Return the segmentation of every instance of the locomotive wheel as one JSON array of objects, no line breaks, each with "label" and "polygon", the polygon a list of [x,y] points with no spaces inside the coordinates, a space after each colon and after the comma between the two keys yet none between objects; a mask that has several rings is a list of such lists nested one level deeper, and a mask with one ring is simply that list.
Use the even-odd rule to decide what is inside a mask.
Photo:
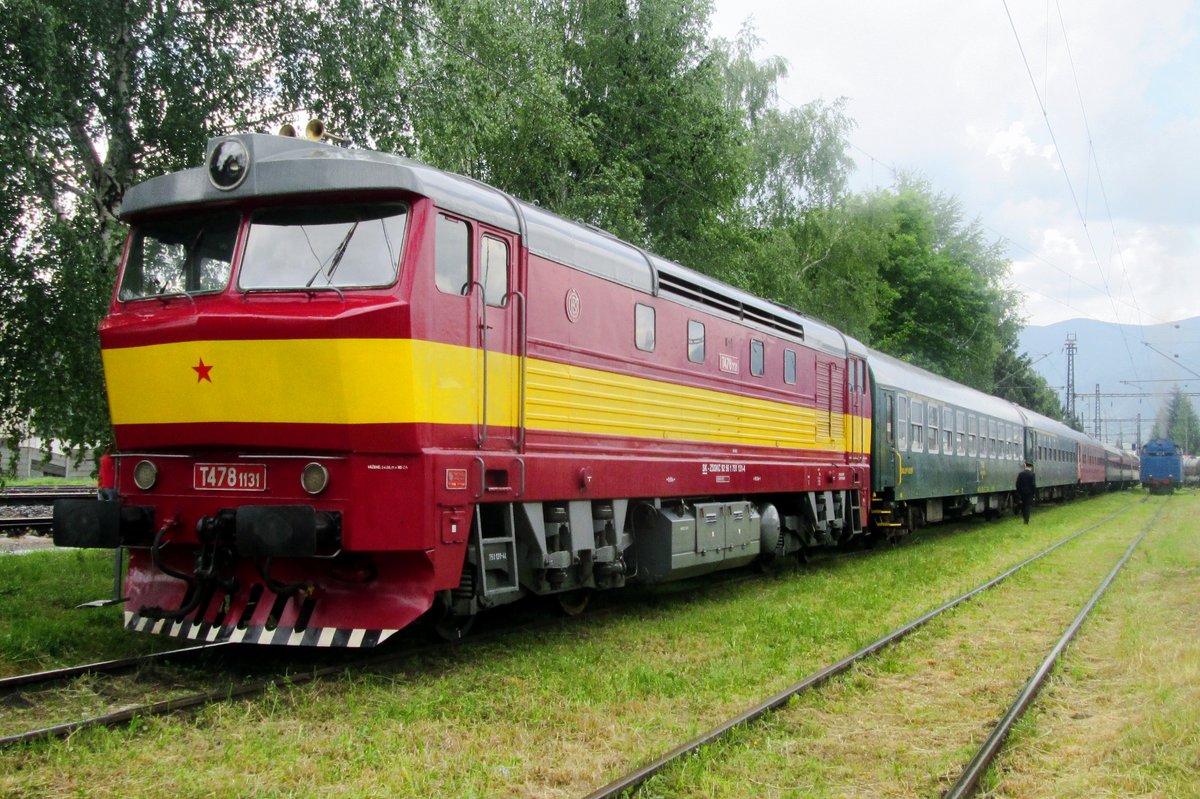
[{"label": "locomotive wheel", "polygon": [[557,594],[556,596],[559,608],[564,615],[572,617],[582,614],[588,605],[590,600],[591,592],[586,590],[580,589]]},{"label": "locomotive wheel", "polygon": [[472,615],[464,615],[455,613],[449,609],[445,609],[433,622],[433,631],[439,639],[449,642],[455,642],[460,640],[468,634],[473,626],[476,617]]}]

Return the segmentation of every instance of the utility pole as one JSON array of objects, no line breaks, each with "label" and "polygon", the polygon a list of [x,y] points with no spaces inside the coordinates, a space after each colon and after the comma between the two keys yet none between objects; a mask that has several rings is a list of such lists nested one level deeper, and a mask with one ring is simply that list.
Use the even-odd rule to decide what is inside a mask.
[{"label": "utility pole", "polygon": [[1100,385],[1098,382],[1095,387],[1095,401],[1094,432],[1094,437],[1099,441],[1101,437],[1101,412]]},{"label": "utility pole", "polygon": [[1068,413],[1068,418],[1074,422],[1076,416],[1075,395],[1075,381],[1074,358],[1077,347],[1075,333],[1068,333],[1065,346],[1067,355],[1066,400],[1065,406]]}]

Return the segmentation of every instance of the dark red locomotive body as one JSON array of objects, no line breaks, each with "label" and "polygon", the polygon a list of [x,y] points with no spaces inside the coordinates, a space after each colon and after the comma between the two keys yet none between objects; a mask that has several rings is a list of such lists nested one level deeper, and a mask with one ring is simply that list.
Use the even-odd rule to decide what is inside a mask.
[{"label": "dark red locomotive body", "polygon": [[479,610],[531,594],[556,595],[573,607],[590,591],[689,576],[858,535],[867,517],[871,407],[865,347],[830,328],[472,181],[396,157],[253,133],[211,141],[206,166],[150,180],[126,194],[125,214],[132,227],[121,277],[100,337],[118,450],[118,503],[66,503],[55,512],[60,545],[122,546],[129,552],[126,616],[129,627],[197,639],[308,645],[372,646],[429,611],[451,636]]}]

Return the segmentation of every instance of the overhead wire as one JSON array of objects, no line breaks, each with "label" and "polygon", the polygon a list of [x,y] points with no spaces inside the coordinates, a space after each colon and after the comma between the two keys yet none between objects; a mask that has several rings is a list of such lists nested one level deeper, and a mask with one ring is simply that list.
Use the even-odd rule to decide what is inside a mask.
[{"label": "overhead wire", "polygon": [[[1017,44],[1018,49],[1047,128],[1048,133],[1064,175],[1070,195],[1080,218],[1084,234],[1113,309],[1114,318],[1119,322],[1120,318],[1107,276],[1102,268],[1096,247],[1087,223],[1087,217],[1081,206],[1061,149],[1059,145],[1042,95],[1039,91],[1023,45],[1007,0],[1002,0],[1010,26]],[[1122,325],[1118,325],[1133,373],[1137,376],[1137,366]]]}]

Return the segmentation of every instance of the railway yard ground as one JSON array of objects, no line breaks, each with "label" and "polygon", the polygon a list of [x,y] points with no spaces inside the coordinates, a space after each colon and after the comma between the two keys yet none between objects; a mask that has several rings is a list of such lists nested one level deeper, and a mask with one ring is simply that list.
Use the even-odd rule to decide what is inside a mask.
[{"label": "railway yard ground", "polygon": [[[980,795],[998,797],[1200,797],[1200,508],[1200,494],[1148,497],[1139,490],[1036,509],[1030,526],[1013,517],[927,528],[898,546],[815,557],[806,565],[780,564],[764,577],[698,580],[598,598],[584,615],[415,652],[388,665],[346,665],[328,677],[190,711],[0,750],[0,797],[302,797],[582,797],[1089,525],[1096,527],[841,674],[674,764],[642,784],[637,797],[939,797],[953,782],[1061,634],[1142,530],[1146,535],[1083,626],[981,784]],[[180,642],[123,633],[118,607],[74,611],[75,604],[111,593],[111,555],[97,551],[44,551],[0,558],[0,677],[169,648]],[[67,682],[55,700],[56,713],[127,702],[123,686],[83,677]],[[239,661],[213,660],[200,668],[157,666],[126,681],[220,686]],[[31,697],[20,692],[0,697],[0,737],[28,726]],[[302,671],[346,656],[268,649],[251,655]],[[502,620],[548,620],[549,614],[532,607],[494,614]]]}]

